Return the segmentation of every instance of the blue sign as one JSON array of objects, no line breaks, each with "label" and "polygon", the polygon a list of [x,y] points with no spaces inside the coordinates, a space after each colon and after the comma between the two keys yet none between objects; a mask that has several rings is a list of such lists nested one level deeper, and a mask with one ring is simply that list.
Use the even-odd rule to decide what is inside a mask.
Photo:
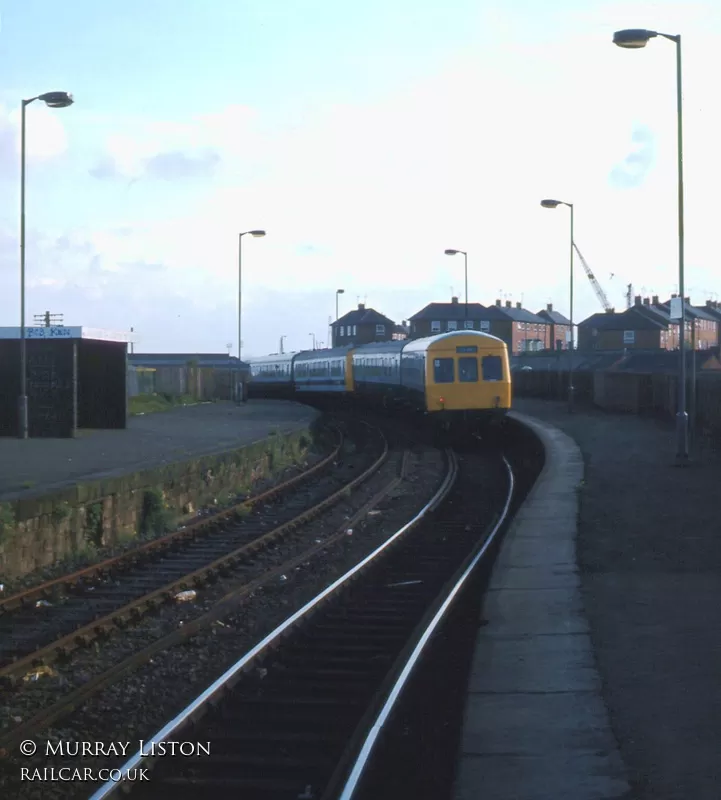
[{"label": "blue sign", "polygon": [[31,327],[26,329],[26,334],[27,338],[50,338],[54,339],[61,338],[65,339],[72,338],[72,332],[70,327],[39,327],[35,328]]}]

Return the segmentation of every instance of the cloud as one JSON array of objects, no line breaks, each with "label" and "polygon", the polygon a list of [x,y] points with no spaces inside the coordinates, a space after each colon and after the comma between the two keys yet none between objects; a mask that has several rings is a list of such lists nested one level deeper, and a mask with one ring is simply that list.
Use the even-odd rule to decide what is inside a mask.
[{"label": "cloud", "polygon": [[176,151],[157,154],[146,161],[145,168],[148,177],[164,180],[171,180],[192,177],[207,177],[214,173],[220,162],[220,155],[215,151],[211,150],[197,156],[189,156],[182,152]]},{"label": "cloud", "polygon": [[619,188],[633,188],[641,185],[653,164],[655,155],[655,144],[654,137],[651,131],[643,127],[637,127],[632,134],[632,141],[638,145],[632,152],[627,155],[621,164],[614,166],[610,174],[610,180],[613,185]]},{"label": "cloud", "polygon": [[[54,111],[40,103],[34,103],[26,108],[26,158],[28,162],[54,159],[66,152],[68,145],[67,137],[61,117],[62,112]],[[20,112],[17,108],[11,110],[0,104],[0,177],[16,179],[19,172],[21,146],[20,139]]]}]

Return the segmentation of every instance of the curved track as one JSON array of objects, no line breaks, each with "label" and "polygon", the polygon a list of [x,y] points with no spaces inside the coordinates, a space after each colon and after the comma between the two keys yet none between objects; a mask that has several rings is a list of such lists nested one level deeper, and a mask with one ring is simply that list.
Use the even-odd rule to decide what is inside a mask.
[{"label": "curved track", "polygon": [[[178,800],[212,790],[214,796],[255,799],[287,798],[313,800],[336,798],[345,785],[351,794],[372,748],[372,733],[389,711],[432,632],[506,520],[513,492],[513,475],[507,462],[474,451],[459,458],[449,451],[449,472],[436,497],[411,521],[374,552],[279,627],[238,662],[153,738],[154,742],[178,740],[210,742],[211,756],[151,760],[138,753],[123,769],[154,765],[150,782],[134,784],[133,797],[172,796]],[[100,800],[115,794],[121,785],[112,783],[99,788],[91,800]],[[246,672],[264,658],[262,671]]]},{"label": "curved track", "polygon": [[[298,488],[296,480],[284,494],[282,507],[262,508],[257,514],[247,516],[236,507],[210,520],[212,535],[201,538],[174,540],[151,560],[144,558],[132,568],[124,555],[119,573],[106,570],[95,575],[105,577],[101,582],[77,584],[74,593],[59,604],[44,608],[23,608],[1,618],[0,637],[0,677],[8,681],[26,673],[39,664],[47,664],[102,635],[122,627],[160,604],[170,601],[178,592],[195,587],[224,571],[251,562],[259,552],[290,533],[301,524],[319,514],[376,471],[387,458],[388,445],[380,431],[359,439],[356,452],[335,457],[333,473],[320,482]],[[275,491],[270,499],[275,499],[279,493]]]}]

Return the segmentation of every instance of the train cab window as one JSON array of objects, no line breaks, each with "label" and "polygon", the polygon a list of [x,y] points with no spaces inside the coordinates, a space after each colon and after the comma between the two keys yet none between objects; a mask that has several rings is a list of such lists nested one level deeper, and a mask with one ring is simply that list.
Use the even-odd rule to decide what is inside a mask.
[{"label": "train cab window", "polygon": [[460,382],[478,382],[478,360],[474,357],[461,357],[458,359],[459,379]]},{"label": "train cab window", "polygon": [[498,381],[502,380],[502,362],[500,356],[490,355],[482,357],[482,376],[484,381]]},{"label": "train cab window", "polygon": [[434,379],[435,383],[454,383],[454,360],[451,358],[442,358],[440,359],[434,359]]}]

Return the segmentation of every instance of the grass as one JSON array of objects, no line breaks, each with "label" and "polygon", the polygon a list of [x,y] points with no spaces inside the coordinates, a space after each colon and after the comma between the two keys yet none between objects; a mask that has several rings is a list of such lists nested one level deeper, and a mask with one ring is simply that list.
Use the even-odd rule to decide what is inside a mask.
[{"label": "grass", "polygon": [[175,396],[167,394],[143,394],[129,398],[128,404],[129,412],[132,415],[137,415],[167,411],[175,407],[189,405],[198,402],[196,399],[189,395]]}]

